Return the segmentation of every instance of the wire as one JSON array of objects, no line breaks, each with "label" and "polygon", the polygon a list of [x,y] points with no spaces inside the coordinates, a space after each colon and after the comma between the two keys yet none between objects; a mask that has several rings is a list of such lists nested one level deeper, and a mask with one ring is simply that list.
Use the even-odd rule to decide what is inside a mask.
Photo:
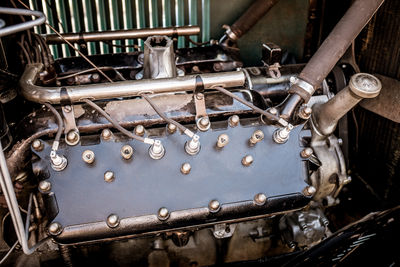
[{"label": "wire", "polygon": [[[58,128],[55,138],[54,143],[52,144],[56,143],[58,148],[58,144],[60,140],[62,132],[64,127],[62,118],[60,114],[57,111],[52,105],[48,103],[44,103],[45,106],[50,109],[50,110],[55,116],[57,120]],[[56,150],[58,150],[57,149],[53,149]]]},{"label": "wire", "polygon": [[4,257],[0,260],[0,265],[2,265],[11,254],[16,247],[18,243],[18,241],[16,241],[13,245],[8,251]]},{"label": "wire", "polygon": [[190,36],[185,36],[188,41],[193,44],[197,46],[201,46],[205,45],[210,44],[210,41],[206,42],[197,42],[191,39]]},{"label": "wire", "polygon": [[282,119],[278,116],[265,111],[259,108],[247,101],[241,98],[230,92],[222,87],[219,87],[213,87],[213,89],[215,89],[222,93],[223,93],[229,96],[243,104],[249,107],[255,111],[263,115],[269,120],[275,122],[279,122],[281,125],[286,126],[287,126],[287,122]]},{"label": "wire", "polygon": [[142,94],[141,96],[145,99],[160,117],[167,122],[174,125],[191,138],[194,136],[194,133],[178,122],[174,120],[167,117],[154,103],[146,94]]},{"label": "wire", "polygon": [[90,100],[88,99],[84,99],[81,101],[84,101],[86,103],[98,112],[108,120],[114,127],[115,128],[120,131],[120,132],[133,139],[135,139],[141,142],[149,144],[153,144],[154,142],[154,140],[149,138],[144,138],[140,136],[135,135],[123,127],[116,121],[109,116],[102,108]]}]

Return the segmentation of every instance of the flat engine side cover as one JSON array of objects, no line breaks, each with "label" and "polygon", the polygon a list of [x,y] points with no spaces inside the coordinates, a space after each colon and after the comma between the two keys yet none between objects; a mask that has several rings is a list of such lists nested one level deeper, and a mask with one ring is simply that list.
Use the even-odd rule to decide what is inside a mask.
[{"label": "flat engine side cover", "polygon": [[[166,152],[163,158],[159,160],[151,159],[148,152],[149,146],[135,141],[116,138],[106,141],[97,138],[97,142],[89,145],[63,146],[57,152],[68,159],[67,168],[59,172],[52,170],[49,161],[51,142],[47,143],[41,152],[33,151],[40,158],[33,166],[36,173],[41,173],[51,184],[51,192],[46,194],[48,205],[53,207],[52,221],[60,223],[64,229],[55,239],[63,244],[134,235],[185,227],[198,226],[220,222],[242,219],[300,208],[306,205],[310,200],[301,193],[306,186],[307,174],[305,160],[299,155],[302,149],[302,125],[294,128],[286,144],[278,144],[273,141],[272,136],[277,127],[261,124],[257,121],[234,127],[216,128],[214,124],[208,132],[198,132],[201,144],[200,152],[194,156],[187,154],[183,148],[188,137],[178,132],[169,134],[161,128],[162,135],[155,138],[162,141]],[[254,146],[249,145],[250,136],[257,130],[262,130],[265,138]],[[121,157],[121,147],[128,144],[134,148],[133,157],[127,161]],[[217,137],[223,133],[229,135],[229,143],[221,149],[216,148]],[[86,149],[95,153],[95,160],[91,165],[82,161],[82,154]],[[109,214],[116,214],[119,219],[119,226],[112,228],[107,225],[106,221]],[[258,192],[268,196],[265,205],[258,205],[252,200]],[[169,218],[161,221],[157,216],[160,207],[168,208]],[[211,200],[218,200],[222,207],[216,212],[211,212],[208,207]],[[189,174],[182,174],[181,169],[182,163],[188,163],[192,166]],[[250,154],[254,160],[249,166],[244,166],[241,159]],[[104,175],[108,170],[114,172],[114,181],[105,182]]]}]

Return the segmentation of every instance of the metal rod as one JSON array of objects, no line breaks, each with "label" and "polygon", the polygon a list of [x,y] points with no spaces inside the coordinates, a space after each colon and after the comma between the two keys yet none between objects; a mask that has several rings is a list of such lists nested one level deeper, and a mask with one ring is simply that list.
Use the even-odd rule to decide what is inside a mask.
[{"label": "metal rod", "polygon": [[43,13],[42,12],[23,9],[10,8],[0,7],[0,14],[18,15],[27,16],[33,16],[38,18],[35,20],[27,21],[19,24],[8,26],[5,27],[0,29],[0,37],[1,37],[29,29],[33,27],[38,26],[44,23],[46,19]]},{"label": "metal rod", "polygon": [[210,41],[210,0],[202,0],[202,42],[206,42]]},{"label": "metal rod", "polygon": [[28,100],[39,103],[60,104],[61,100],[68,97],[71,102],[80,102],[85,98],[95,100],[126,97],[139,96],[144,93],[161,93],[191,91],[196,88],[196,76],[200,76],[203,82],[205,89],[211,89],[215,86],[220,86],[228,88],[244,86],[245,82],[245,76],[243,71],[238,71],[189,75],[181,77],[171,78],[167,78],[152,80],[148,79],[117,82],[110,84],[93,84],[77,86],[55,87],[42,87],[35,85],[44,64],[28,64],[20,80],[21,94]]},{"label": "metal rod", "polygon": [[[72,31],[75,32],[81,32],[79,10],[77,0],[69,0],[70,13],[71,19],[71,23]],[[79,49],[79,45],[77,44],[75,44],[75,48],[78,49]],[[79,55],[76,51],[75,54],[77,56]]]},{"label": "metal rod", "polygon": [[[188,4],[189,16],[189,25],[196,25],[198,24],[197,13],[197,0],[189,0]],[[191,39],[195,42],[198,42],[198,36],[196,35],[192,36],[191,35]],[[190,43],[190,47],[194,47],[195,45],[192,43]]]},{"label": "metal rod", "polygon": [[[97,29],[100,31],[105,31],[107,28],[107,20],[103,18],[107,17],[106,16],[105,9],[105,5],[104,0],[96,0],[95,3],[96,8],[97,12],[96,16],[97,24]],[[103,42],[101,42],[100,47],[100,52],[103,54],[105,54],[109,53],[109,49],[107,44]],[[80,32],[78,31],[73,31],[76,32]],[[125,21],[125,17],[124,15],[124,19]]]},{"label": "metal rod", "polygon": [[[135,0],[135,7],[136,23],[136,27],[137,29],[141,29],[146,27],[145,22],[146,21],[145,14],[144,1],[142,0]],[[142,50],[144,45],[144,41],[143,39],[139,39],[138,42],[138,46],[142,48]],[[146,36],[142,38],[145,38],[149,36]],[[137,38],[141,38],[139,37],[134,37]]]},{"label": "metal rod", "polygon": [[[128,30],[133,28],[133,23],[132,8],[132,4],[130,0],[123,0],[122,3],[122,10],[124,15],[123,18],[123,25],[125,30]],[[132,46],[134,45],[134,41],[131,39],[127,39],[129,40],[125,40],[125,45],[130,46],[128,47],[127,47],[125,52],[130,52],[134,51],[134,48]]]},{"label": "metal rod", "polygon": [[[175,0],[175,10],[176,22],[176,26],[182,26],[185,24],[184,21],[184,1],[182,0]],[[185,47],[185,39],[182,37],[178,37],[178,48],[182,48]]]},{"label": "metal rod", "polygon": [[170,0],[162,0],[162,25],[163,27],[167,27],[171,26],[171,4]]},{"label": "metal rod", "polygon": [[[85,42],[103,41],[118,40],[128,39],[145,38],[155,35],[162,35],[171,36],[175,35],[182,36],[198,35],[201,29],[197,26],[184,26],[182,27],[154,28],[152,29],[134,29],[128,30],[108,31],[98,32],[78,33],[74,33],[62,34],[62,37],[66,40],[72,43]],[[47,43],[52,44],[61,43],[65,43],[60,37],[55,34],[43,35]]]},{"label": "metal rod", "polygon": [[[114,0],[109,0],[108,3],[109,1],[108,5],[110,9],[110,13],[111,19],[110,17],[111,26],[111,30],[115,31],[120,29],[119,19],[118,2]],[[116,53],[120,53],[121,51],[121,47],[119,47],[121,44],[120,40],[116,41],[114,39],[113,44],[118,45],[114,47],[113,48],[113,52]]]}]

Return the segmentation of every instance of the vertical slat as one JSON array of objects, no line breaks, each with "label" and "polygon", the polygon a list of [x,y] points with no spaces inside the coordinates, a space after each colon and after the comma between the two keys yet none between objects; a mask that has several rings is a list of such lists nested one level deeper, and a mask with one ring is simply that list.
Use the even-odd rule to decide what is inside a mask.
[{"label": "vertical slat", "polygon": [[202,42],[208,42],[210,38],[210,0],[202,0]]},{"label": "vertical slat", "polygon": [[[119,30],[120,28],[119,20],[118,3],[116,0],[109,0],[110,15],[111,17],[110,22],[111,20],[111,29],[114,30]],[[121,52],[121,48],[119,47],[113,47],[113,52],[115,53],[119,53]],[[119,41],[113,41],[113,44],[120,45],[121,45],[121,41],[117,40]]]},{"label": "vertical slat", "polygon": [[157,0],[149,0],[148,5],[149,3],[149,16],[150,16],[149,20],[150,28],[153,28],[158,27],[158,13]]},{"label": "vertical slat", "polygon": [[169,0],[162,0],[162,25],[163,27],[167,27],[171,26],[171,1]]},{"label": "vertical slat", "polygon": [[[144,0],[135,0],[135,4],[136,26],[139,30],[140,29],[145,27],[145,15],[144,4]],[[138,39],[138,44],[140,44],[141,49],[143,49],[144,41],[140,39]]]},{"label": "vertical slat", "polygon": [[[72,32],[77,33],[81,31],[81,27],[80,20],[78,4],[77,5],[77,0],[69,0],[69,4],[71,20],[71,24]],[[75,44],[75,48],[79,49],[79,45],[77,44]],[[75,54],[77,56],[79,55],[76,51]]]},{"label": "vertical slat", "polygon": [[[124,14],[123,19],[124,25],[124,29],[131,29],[133,28],[133,24],[132,9],[131,0],[123,0],[122,3],[122,13]],[[125,40],[125,44],[129,46],[132,46],[134,43],[132,39],[128,40]],[[125,52],[129,52],[134,51],[134,48],[132,47],[127,47]]]},{"label": "vertical slat", "polygon": [[[103,31],[107,30],[107,26],[105,9],[105,5],[104,0],[97,0],[95,1],[96,11],[97,9],[96,17],[97,23],[97,27],[99,31]],[[109,49],[107,44],[103,42],[100,42],[100,50],[101,54],[105,54],[109,53]]]},{"label": "vertical slat", "polygon": [[[60,26],[59,24],[59,29],[60,33],[65,33],[63,32],[68,31],[67,27],[68,27],[65,10],[66,8],[64,0],[60,0],[56,1],[56,7],[57,13],[59,17],[61,24]],[[63,44],[61,45],[63,57],[68,57],[70,56],[70,52],[67,44]]]},{"label": "vertical slat", "polygon": [[[196,26],[197,24],[198,19],[197,16],[197,0],[188,0],[189,18],[189,25]],[[197,35],[193,35],[195,36],[190,36],[191,39],[196,42],[198,41],[198,39]],[[190,42],[190,47],[192,47],[195,45],[191,43]]]},{"label": "vertical slat", "polygon": [[[92,10],[91,1],[89,0],[84,0],[83,4],[83,8],[84,20],[85,31],[89,32],[94,31],[93,20]],[[94,42],[90,42],[86,45],[88,45],[88,51],[89,55],[97,54],[96,53],[96,47]]]},{"label": "vertical slat", "polygon": [[[54,25],[54,22],[51,10],[49,6],[48,5],[46,0],[42,0],[43,11],[46,17],[47,17],[47,21],[50,25]],[[50,47],[52,54],[55,57],[53,58],[58,58],[58,53],[57,46],[55,45],[50,45]],[[49,34],[51,33],[51,29],[46,25],[46,33]]]},{"label": "vertical slat", "polygon": [[[183,26],[184,24],[184,0],[175,0],[175,8],[176,22],[176,26]],[[183,48],[185,45],[184,41],[185,41],[183,36],[179,36],[181,37],[178,37],[178,48]]]},{"label": "vertical slat", "polygon": [[[30,9],[34,10],[38,10],[37,1],[35,0],[29,0],[29,5]],[[36,26],[35,28],[34,26],[34,31],[36,34],[40,34],[41,32],[40,26]],[[31,18],[34,19],[34,17]]]}]

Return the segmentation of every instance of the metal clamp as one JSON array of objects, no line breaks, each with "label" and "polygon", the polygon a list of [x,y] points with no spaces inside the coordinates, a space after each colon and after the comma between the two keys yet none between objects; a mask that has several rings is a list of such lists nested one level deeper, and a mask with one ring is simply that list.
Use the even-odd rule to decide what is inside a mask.
[{"label": "metal clamp", "polygon": [[315,90],[313,85],[303,80],[296,77],[291,77],[290,80],[291,83],[296,85],[305,91],[310,95],[314,95],[313,94]]},{"label": "metal clamp", "polygon": [[80,136],[79,131],[76,125],[76,121],[75,121],[73,105],[66,105],[62,106],[62,111],[64,122],[64,128],[65,140],[67,144],[73,146],[78,144],[80,140]]},{"label": "metal clamp", "polygon": [[199,130],[202,131],[206,131],[210,128],[211,124],[208,116],[206,110],[205,100],[204,89],[204,85],[203,81],[200,76],[196,76],[196,83],[194,92],[193,97],[195,105],[196,114],[195,116],[196,124]]}]

